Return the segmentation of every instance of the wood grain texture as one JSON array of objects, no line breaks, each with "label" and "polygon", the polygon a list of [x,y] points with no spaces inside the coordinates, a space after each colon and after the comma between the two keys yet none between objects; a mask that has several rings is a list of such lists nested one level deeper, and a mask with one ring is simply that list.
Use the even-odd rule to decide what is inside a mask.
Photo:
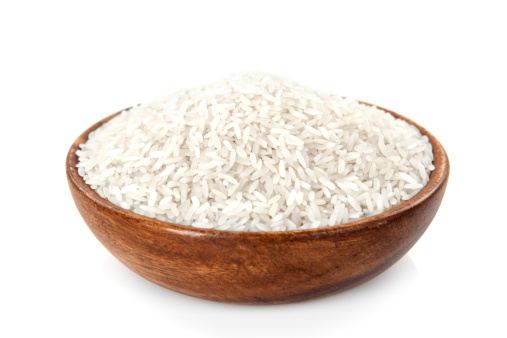
[{"label": "wood grain texture", "polygon": [[379,215],[347,224],[319,229],[263,233],[230,232],[193,228],[160,221],[139,215],[116,206],[96,194],[78,174],[75,166],[78,160],[76,153],[80,144],[86,141],[89,133],[117,114],[112,115],[95,124],[78,137],[69,150],[66,163],[67,178],[74,201],[82,217],[92,232],[113,255],[134,272],[155,283],[181,293],[210,300],[233,303],[254,304],[275,304],[302,301],[329,295],[349,289],[373,278],[398,261],[419,239],[432,221],[440,205],[445,192],[450,170],[447,154],[437,139],[424,129],[406,118],[382,108],[397,117],[401,118],[418,127],[421,132],[428,136],[433,146],[435,170],[431,174],[429,183],[413,198]]}]

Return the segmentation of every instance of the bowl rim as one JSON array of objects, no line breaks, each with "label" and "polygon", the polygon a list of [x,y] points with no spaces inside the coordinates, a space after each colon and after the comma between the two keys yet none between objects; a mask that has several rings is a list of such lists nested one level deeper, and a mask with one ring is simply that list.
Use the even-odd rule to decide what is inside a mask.
[{"label": "bowl rim", "polygon": [[67,154],[66,163],[66,173],[69,182],[94,203],[114,213],[120,214],[125,217],[135,219],[137,224],[161,230],[196,236],[241,237],[255,238],[260,237],[283,237],[288,238],[326,235],[331,234],[352,232],[371,227],[378,227],[389,223],[394,219],[402,216],[431,198],[448,181],[450,165],[446,151],[438,140],[423,127],[408,118],[390,110],[364,101],[358,101],[360,103],[378,108],[416,127],[422,134],[427,136],[432,146],[434,159],[433,164],[435,168],[430,175],[429,181],[415,196],[379,214],[348,223],[312,229],[307,229],[261,232],[253,232],[206,229],[172,223],[141,215],[118,206],[99,196],[83,179],[78,173],[76,167],[78,160],[76,153],[80,144],[85,143],[90,133],[119,114],[132,108],[126,108],[108,116],[97,122],[84,131],[72,144]]}]

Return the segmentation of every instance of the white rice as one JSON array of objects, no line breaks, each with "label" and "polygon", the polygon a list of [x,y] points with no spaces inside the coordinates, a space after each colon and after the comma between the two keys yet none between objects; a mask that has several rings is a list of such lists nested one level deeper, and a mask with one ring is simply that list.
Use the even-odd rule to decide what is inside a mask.
[{"label": "white rice", "polygon": [[378,214],[416,195],[428,181],[434,167],[432,149],[427,137],[422,135],[417,128],[375,107],[360,104],[357,100],[311,90],[286,79],[262,73],[242,73],[212,84],[179,91],[166,97],[126,110],[90,134],[88,140],[77,153],[79,157],[78,172],[100,196],[121,207],[139,214],[178,224],[202,228],[235,231],[280,231],[315,228],[345,223]]}]

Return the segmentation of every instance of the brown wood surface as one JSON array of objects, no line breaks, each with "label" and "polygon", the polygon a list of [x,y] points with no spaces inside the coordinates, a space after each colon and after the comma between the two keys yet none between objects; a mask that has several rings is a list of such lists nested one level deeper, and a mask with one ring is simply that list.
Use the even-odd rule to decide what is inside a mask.
[{"label": "brown wood surface", "polygon": [[381,108],[415,125],[428,137],[433,146],[435,170],[431,174],[429,183],[413,198],[379,215],[347,224],[318,229],[263,233],[230,232],[193,228],[160,221],[127,211],[99,197],[79,176],[75,167],[78,159],[75,153],[79,145],[87,140],[88,134],[115,115],[110,116],[97,123],[81,134],[68,151],[66,170],[69,185],[75,204],[87,225],[103,245],[118,259],[136,273],[153,282],[178,292],[193,296],[216,301],[249,304],[272,304],[296,302],[326,296],[349,289],[373,278],[388,268],[402,257],[420,238],[435,216],[444,195],[449,175],[449,161],[445,151],[435,137],[413,122],[386,109]]}]

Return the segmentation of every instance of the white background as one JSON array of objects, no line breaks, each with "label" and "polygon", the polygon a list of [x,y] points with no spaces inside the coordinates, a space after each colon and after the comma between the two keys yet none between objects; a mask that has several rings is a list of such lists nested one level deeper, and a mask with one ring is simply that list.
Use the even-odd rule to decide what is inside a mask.
[{"label": "white background", "polygon": [[[507,86],[507,12],[503,1],[397,1],[313,1],[183,1],[179,2],[87,1],[1,1],[0,6],[0,57],[1,165],[0,198],[2,211],[0,239],[0,337],[324,337],[430,337],[457,336],[506,337],[506,261],[507,255],[505,122]],[[405,115],[431,131],[447,149],[452,167],[447,193],[433,224],[408,255],[379,277],[348,292],[315,301],[279,306],[243,306],[215,303],[178,294],[148,282],[121,265],[96,240],[78,214],[67,187],[64,168],[66,151],[77,136],[96,121],[121,109],[187,87],[221,79],[233,72],[256,69],[279,74],[301,83],[380,105]]]}]

